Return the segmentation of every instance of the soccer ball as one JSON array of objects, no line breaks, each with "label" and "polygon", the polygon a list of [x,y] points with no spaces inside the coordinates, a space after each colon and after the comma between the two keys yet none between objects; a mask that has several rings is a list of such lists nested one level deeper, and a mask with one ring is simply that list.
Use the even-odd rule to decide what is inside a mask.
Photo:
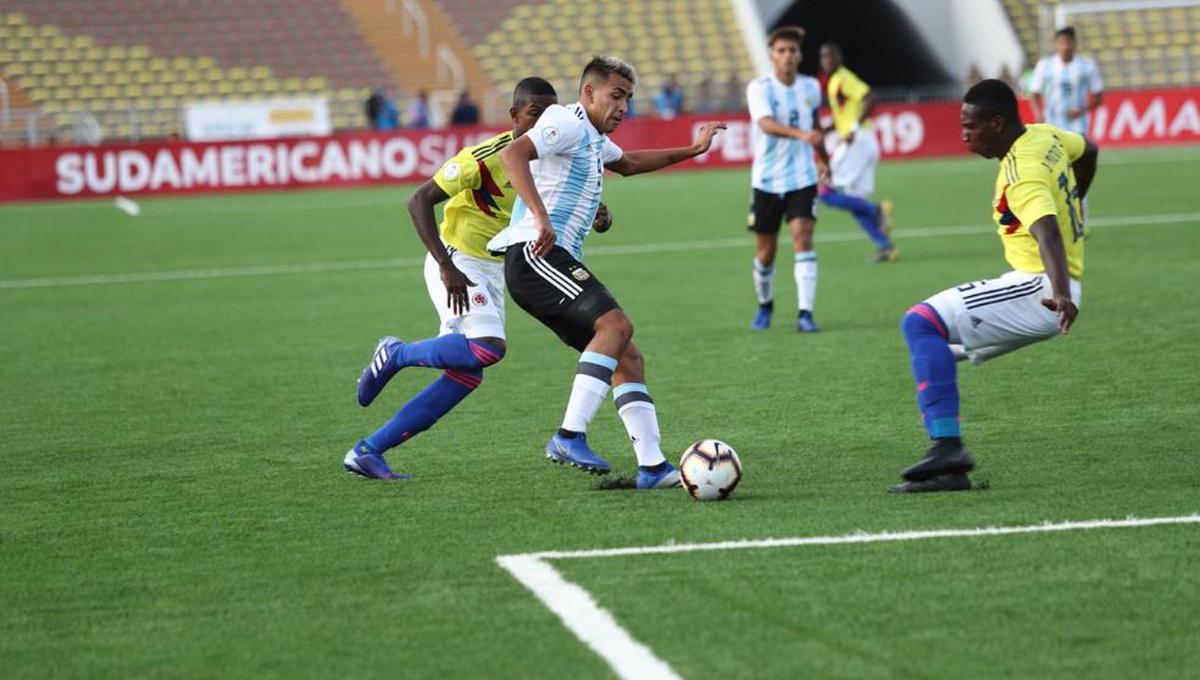
[{"label": "soccer ball", "polygon": [[726,443],[717,440],[707,439],[694,443],[685,450],[679,465],[682,485],[692,497],[698,500],[723,500],[733,493],[742,476],[742,466],[736,451]]}]

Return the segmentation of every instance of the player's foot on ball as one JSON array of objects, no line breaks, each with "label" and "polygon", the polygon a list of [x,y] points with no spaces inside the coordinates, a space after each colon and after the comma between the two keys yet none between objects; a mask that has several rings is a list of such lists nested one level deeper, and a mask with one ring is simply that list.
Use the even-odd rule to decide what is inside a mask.
[{"label": "player's foot on ball", "polygon": [[950,491],[964,491],[972,489],[972,483],[966,474],[944,474],[922,481],[910,481],[888,487],[891,493],[916,493]]},{"label": "player's foot on ball", "polygon": [[769,302],[760,304],[755,316],[750,326],[751,330],[764,330],[770,327],[773,311],[773,303]]},{"label": "player's foot on ball", "polygon": [[655,466],[638,466],[638,472],[636,485],[638,489],[643,490],[669,488],[681,486],[680,474],[677,468],[667,461],[663,462]]},{"label": "player's foot on ball", "polygon": [[404,344],[396,338],[391,336],[385,336],[379,340],[367,366],[363,371],[358,382],[357,389],[358,400],[362,408],[370,405],[387,383],[400,369],[396,360],[396,352]]},{"label": "player's foot on ball", "polygon": [[820,330],[818,326],[813,319],[810,311],[806,310],[800,310],[796,323],[797,331],[803,333],[814,333]]},{"label": "player's foot on ball", "polygon": [[391,480],[399,480],[410,479],[412,475],[395,473],[391,470],[382,454],[372,451],[364,439],[347,452],[344,458],[343,465],[347,471],[370,479]]},{"label": "player's foot on ball", "polygon": [[898,249],[894,246],[887,246],[889,247],[879,249],[867,259],[868,263],[876,264],[893,262],[897,260],[899,256]]},{"label": "player's foot on ball", "polygon": [[924,481],[938,476],[956,474],[965,474],[974,469],[975,464],[970,454],[965,448],[960,439],[936,439],[922,459],[902,472],[901,477],[906,480],[912,482]]},{"label": "player's foot on ball", "polygon": [[555,434],[546,446],[546,455],[552,462],[571,465],[595,474],[607,474],[610,470],[609,463],[597,456],[587,443],[585,433],[579,433],[572,437],[565,437],[560,434]]}]

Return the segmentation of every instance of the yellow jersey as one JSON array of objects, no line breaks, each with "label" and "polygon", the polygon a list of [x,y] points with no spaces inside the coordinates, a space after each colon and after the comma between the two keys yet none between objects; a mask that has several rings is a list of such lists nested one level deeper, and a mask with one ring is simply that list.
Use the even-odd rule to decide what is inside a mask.
[{"label": "yellow jersey", "polygon": [[1078,280],[1082,278],[1085,234],[1082,206],[1071,164],[1084,153],[1086,142],[1080,134],[1061,130],[1048,124],[1030,124],[1001,161],[994,194],[993,213],[1003,245],[1006,260],[1014,270],[1031,273],[1043,273],[1044,269],[1037,241],[1028,228],[1035,222],[1048,214],[1056,217],[1064,245],[1070,276]]},{"label": "yellow jersey", "polygon": [[[871,88],[843,65],[830,75],[827,84],[827,97],[837,132],[844,140],[854,129],[862,117],[864,101]],[[868,121],[862,121],[863,129],[868,125]]]},{"label": "yellow jersey", "polygon": [[499,259],[489,253],[487,243],[500,231],[508,226],[513,205],[518,194],[508,181],[498,153],[513,141],[513,133],[508,131],[475,145],[466,147],[442,165],[432,179],[450,198],[444,209],[443,220],[439,228],[442,241],[466,254],[487,259]]}]

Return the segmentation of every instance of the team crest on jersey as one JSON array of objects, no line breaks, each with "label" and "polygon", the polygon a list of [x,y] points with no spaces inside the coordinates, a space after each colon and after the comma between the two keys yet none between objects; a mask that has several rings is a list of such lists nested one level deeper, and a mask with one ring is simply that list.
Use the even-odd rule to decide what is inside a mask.
[{"label": "team crest on jersey", "polygon": [[543,140],[548,144],[552,146],[556,144],[559,137],[559,132],[555,127],[547,126],[542,131]]},{"label": "team crest on jersey", "polygon": [[461,167],[457,161],[450,161],[444,165],[442,171],[443,177],[447,180],[452,181],[460,175],[461,171]]},{"label": "team crest on jersey", "polygon": [[476,293],[472,299],[472,304],[479,306],[483,306],[487,304],[487,298],[484,294],[480,293]]},{"label": "team crest on jersey", "polygon": [[581,267],[576,269],[571,272],[572,277],[581,282],[588,280],[591,276],[589,271]]}]

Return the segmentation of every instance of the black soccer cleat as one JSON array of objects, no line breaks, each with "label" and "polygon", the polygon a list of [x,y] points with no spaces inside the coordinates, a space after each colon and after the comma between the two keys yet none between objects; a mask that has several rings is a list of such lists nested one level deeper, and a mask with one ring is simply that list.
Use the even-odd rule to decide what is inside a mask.
[{"label": "black soccer cleat", "polygon": [[924,457],[901,473],[902,478],[910,482],[918,482],[930,479],[937,476],[958,474],[964,475],[974,469],[975,465],[973,459],[960,440],[937,439],[927,451]]},{"label": "black soccer cleat", "polygon": [[972,483],[966,474],[956,473],[958,474],[945,474],[921,481],[910,481],[888,487],[891,493],[917,493],[951,491],[966,491],[972,489]]}]

